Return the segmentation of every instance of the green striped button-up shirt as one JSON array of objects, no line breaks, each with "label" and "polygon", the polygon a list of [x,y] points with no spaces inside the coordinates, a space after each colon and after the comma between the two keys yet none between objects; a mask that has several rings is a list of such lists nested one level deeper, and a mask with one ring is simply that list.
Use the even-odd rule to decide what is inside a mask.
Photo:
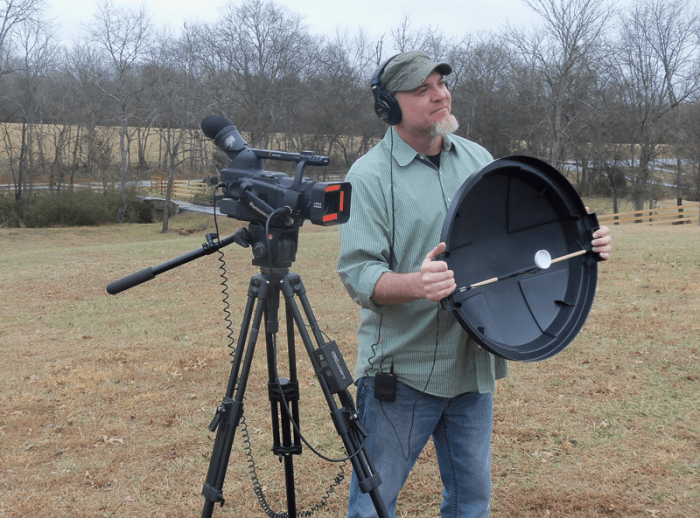
[{"label": "green striped button-up shirt", "polygon": [[[459,188],[469,176],[494,159],[484,148],[459,136],[444,137],[439,167],[406,144],[391,127],[381,142],[353,165],[346,178],[352,185],[351,215],[348,222],[340,226],[341,249],[338,265],[338,272],[351,297],[359,304],[361,321],[358,332],[359,346],[355,378],[374,375],[381,370],[387,373],[393,361],[394,372],[400,381],[416,389],[441,397],[452,397],[465,392],[494,392],[496,379],[507,376],[507,362],[489,353],[473,341],[463,329],[451,312],[444,311],[439,304],[425,299],[394,305],[377,305],[372,298],[375,286],[381,275],[389,270],[390,247],[393,227],[396,273],[418,272],[426,255],[439,243],[441,230],[449,206]],[[392,175],[394,193],[392,218]]]}]

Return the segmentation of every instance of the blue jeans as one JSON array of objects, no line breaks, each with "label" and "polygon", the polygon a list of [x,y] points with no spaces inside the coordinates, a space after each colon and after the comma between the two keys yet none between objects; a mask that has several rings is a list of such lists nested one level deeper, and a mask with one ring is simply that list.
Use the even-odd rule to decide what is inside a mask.
[{"label": "blue jeans", "polygon": [[[379,490],[391,516],[395,517],[397,497],[417,459],[430,437],[433,437],[443,488],[441,518],[480,518],[489,516],[491,488],[491,439],[493,424],[492,394],[466,393],[453,398],[444,398],[428,395],[399,382],[395,401],[391,403],[375,399],[373,393],[374,377],[359,379],[357,394],[357,409],[360,418],[371,433],[364,443],[365,452],[382,481]],[[353,473],[348,506],[348,518],[368,518],[377,516],[374,505],[369,495],[361,493],[356,478]]]}]

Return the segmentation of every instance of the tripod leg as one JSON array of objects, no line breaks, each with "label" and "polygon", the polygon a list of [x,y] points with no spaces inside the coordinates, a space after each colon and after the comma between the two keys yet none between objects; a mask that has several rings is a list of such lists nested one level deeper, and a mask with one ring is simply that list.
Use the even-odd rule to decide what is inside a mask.
[{"label": "tripod leg", "polygon": [[[288,344],[288,352],[289,378],[296,388],[296,397],[291,397],[286,400],[291,403],[291,414],[295,423],[300,424],[299,413],[299,393],[297,371],[296,346],[294,341],[295,331],[295,324],[292,313],[289,307],[286,307],[286,317]],[[298,430],[295,429],[293,433],[293,443],[299,454],[301,453],[301,439]]]},{"label": "tripod leg", "polygon": [[[327,401],[334,424],[350,458],[362,492],[369,493],[379,518],[389,518],[389,512],[378,489],[381,479],[374,470],[363,448],[364,438],[368,436],[368,431],[360,421],[353,403],[353,398],[346,388],[353,382],[344,365],[333,368],[333,364],[342,360],[334,342],[325,343],[323,336],[306,295],[304,286],[299,275],[289,273],[283,280],[281,288],[285,298],[288,314],[292,315],[311,361]],[[309,326],[313,331],[317,343],[321,349],[315,349],[306,328],[305,323],[294,298],[298,296],[305,313]],[[328,350],[333,358],[323,365],[318,357],[324,357]],[[324,371],[338,371],[340,376],[328,376]],[[333,394],[337,394],[342,406],[339,408],[336,400]],[[350,378],[348,382],[333,378]],[[334,384],[332,390],[330,384]]]},{"label": "tripod leg", "polygon": [[[202,492],[205,498],[205,503],[201,518],[211,518],[215,503],[225,505],[222,490],[236,429],[243,413],[243,401],[260,326],[265,310],[268,285],[262,277],[258,275],[251,279],[246,307],[233,361],[226,393],[209,428],[212,432],[216,430],[217,434],[206,480]],[[246,344],[246,340],[256,298],[257,302],[252,328]]]},{"label": "tripod leg", "polygon": [[[299,420],[298,402],[299,398],[299,389],[296,368],[296,356],[294,346],[294,323],[287,311],[287,325],[289,372],[289,378],[278,378],[275,337],[278,331],[279,289],[276,282],[271,289],[267,305],[266,336],[268,368],[268,389],[271,412],[273,437],[274,441],[272,451],[284,463],[287,506],[287,518],[297,518],[293,455],[300,455],[302,450],[298,434],[295,431],[293,435],[290,414],[297,424]],[[287,406],[280,412],[281,405]],[[294,435],[294,444],[291,440]]]}]

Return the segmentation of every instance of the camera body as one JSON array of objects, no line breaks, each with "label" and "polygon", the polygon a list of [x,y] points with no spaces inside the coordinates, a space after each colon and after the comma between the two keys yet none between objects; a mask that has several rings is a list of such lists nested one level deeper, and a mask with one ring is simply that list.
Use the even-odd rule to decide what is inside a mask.
[{"label": "camera body", "polygon": [[[316,182],[303,178],[304,169],[307,165],[318,166],[327,166],[330,162],[329,158],[306,151],[299,153],[290,153],[250,148],[230,120],[221,117],[209,116],[202,121],[202,129],[206,136],[213,139],[216,145],[225,152],[231,160],[230,164],[221,171],[220,179],[223,186],[224,199],[219,203],[222,214],[244,221],[265,223],[271,218],[270,225],[284,228],[299,227],[307,220],[314,224],[327,226],[346,223],[350,215],[351,185],[347,182]],[[297,162],[298,166],[293,178],[284,173],[263,171],[263,163],[265,159]]]},{"label": "camera body", "polygon": [[221,181],[224,185],[223,190],[225,198],[220,201],[220,211],[226,215],[240,220],[254,222],[264,222],[273,214],[277,215],[271,225],[284,227],[301,226],[307,219],[313,224],[327,226],[344,223],[349,219],[350,183],[329,183],[315,182],[304,179],[299,186],[295,184],[294,179],[283,173],[260,171],[253,174],[234,169],[230,166],[221,171]]}]

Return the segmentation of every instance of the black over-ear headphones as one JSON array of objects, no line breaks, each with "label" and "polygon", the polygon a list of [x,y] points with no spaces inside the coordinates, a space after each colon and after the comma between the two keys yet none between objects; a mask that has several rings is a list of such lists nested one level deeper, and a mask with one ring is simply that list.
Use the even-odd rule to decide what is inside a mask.
[{"label": "black over-ear headphones", "polygon": [[388,59],[378,67],[373,76],[370,85],[375,100],[374,107],[376,115],[382,120],[391,126],[401,123],[402,118],[402,114],[400,106],[394,95],[385,89],[380,80],[383,73],[388,63],[398,55],[397,54]]}]

